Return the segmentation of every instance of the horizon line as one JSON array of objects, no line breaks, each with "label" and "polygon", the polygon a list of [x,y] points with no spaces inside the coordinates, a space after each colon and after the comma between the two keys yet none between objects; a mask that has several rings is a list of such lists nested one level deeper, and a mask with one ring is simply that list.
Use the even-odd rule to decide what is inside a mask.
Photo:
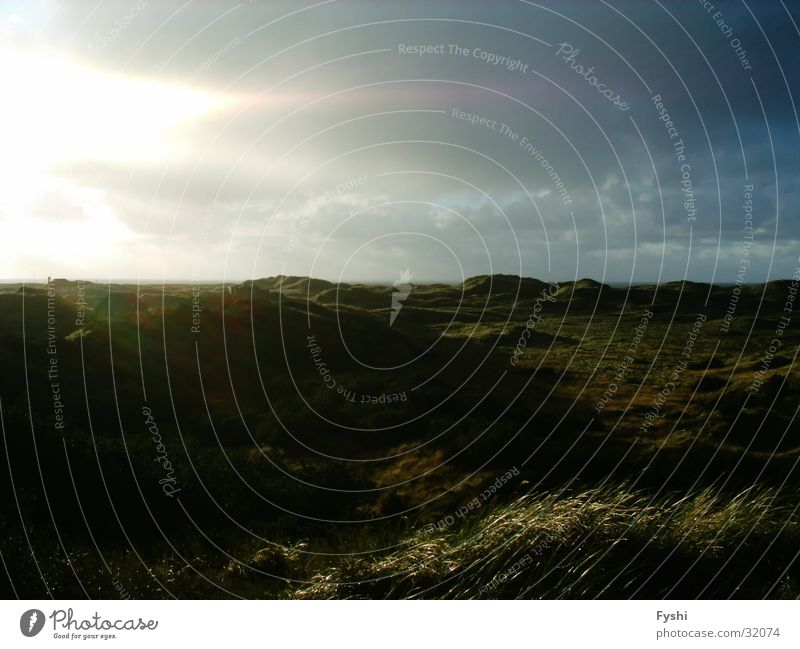
[{"label": "horizon line", "polygon": [[[65,277],[31,278],[0,278],[0,285],[37,285],[48,286],[48,281],[64,281],[72,283],[87,282],[95,284],[114,285],[145,285],[149,286],[175,284],[188,286],[213,284],[218,285],[242,284],[246,282],[277,278],[281,277],[322,281],[335,285],[347,284],[376,285],[392,285],[395,279],[382,279],[339,281],[303,275],[263,275],[265,276],[242,278],[205,278],[201,279],[181,278],[90,278],[70,279]],[[624,286],[661,285],[676,283],[704,284],[710,286],[729,286],[733,285],[756,286],[773,282],[794,281],[793,277],[780,277],[756,281],[743,282],[731,281],[714,282],[685,278],[670,279],[630,280],[597,279],[587,276],[565,280],[553,280],[507,273],[469,275],[462,280],[426,279],[410,283],[418,285],[433,285],[438,284],[457,285],[474,278],[483,277],[508,277],[564,285],[587,280],[614,287]]]}]

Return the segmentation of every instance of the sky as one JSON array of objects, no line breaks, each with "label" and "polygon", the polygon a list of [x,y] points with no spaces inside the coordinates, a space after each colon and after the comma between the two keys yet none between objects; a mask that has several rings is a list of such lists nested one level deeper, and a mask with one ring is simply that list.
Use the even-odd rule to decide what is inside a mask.
[{"label": "sky", "polygon": [[0,15],[0,279],[240,280],[281,274],[314,276],[334,281],[392,281],[408,270],[414,281],[459,281],[474,274],[507,273],[558,281],[587,277],[608,282],[696,281],[749,283],[791,277],[800,264],[800,120],[800,2],[636,0],[532,2],[522,0],[411,2],[329,0],[313,2],[178,0],[2,0]]}]

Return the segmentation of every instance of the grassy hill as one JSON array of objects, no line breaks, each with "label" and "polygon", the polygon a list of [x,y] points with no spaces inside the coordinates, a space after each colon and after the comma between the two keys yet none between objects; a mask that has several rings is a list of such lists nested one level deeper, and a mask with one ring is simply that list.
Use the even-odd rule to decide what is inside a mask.
[{"label": "grassy hill", "polygon": [[[103,596],[120,577],[134,596],[375,597],[797,597],[796,548],[800,445],[796,397],[800,383],[794,363],[800,342],[796,326],[783,327],[778,348],[770,353],[791,283],[741,287],[728,323],[734,288],[686,283],[615,288],[589,279],[558,283],[500,275],[468,278],[461,284],[413,285],[391,321],[394,287],[277,276],[233,284],[108,285],[81,283],[87,314],[83,332],[75,328],[79,283],[59,279],[50,315],[44,286],[7,285],[0,290],[0,403],[4,443],[0,448],[0,523],[5,531],[0,547],[9,569],[4,591],[32,598]],[[46,328],[49,316],[55,317],[58,398],[66,425],[58,427]],[[510,470],[514,475],[477,507],[469,507]],[[164,492],[166,475],[179,490],[173,497]]]}]

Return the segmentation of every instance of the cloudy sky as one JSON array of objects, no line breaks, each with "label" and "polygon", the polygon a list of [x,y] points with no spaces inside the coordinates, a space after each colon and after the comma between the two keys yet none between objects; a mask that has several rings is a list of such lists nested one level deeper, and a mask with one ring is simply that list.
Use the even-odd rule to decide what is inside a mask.
[{"label": "cloudy sky", "polygon": [[413,2],[336,0],[300,2],[182,0],[3,0],[0,11],[0,278],[242,279],[283,273],[346,280],[392,281],[408,267],[415,281],[459,281],[463,276],[504,272],[562,281],[585,276],[612,282],[670,280],[734,282],[744,254],[749,262],[745,282],[792,276],[800,254],[800,121],[800,7],[791,2],[625,0],[533,3],[514,0]]}]

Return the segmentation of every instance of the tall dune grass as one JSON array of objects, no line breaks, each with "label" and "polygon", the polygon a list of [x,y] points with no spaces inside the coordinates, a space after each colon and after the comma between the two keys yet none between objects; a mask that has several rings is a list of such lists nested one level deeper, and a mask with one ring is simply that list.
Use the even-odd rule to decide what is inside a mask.
[{"label": "tall dune grass", "polygon": [[688,497],[653,500],[646,495],[618,488],[588,491],[566,497],[552,495],[528,496],[448,530],[420,531],[411,536],[403,548],[381,557],[349,559],[330,571],[317,574],[310,585],[299,588],[292,596],[310,598],[658,598],[797,597],[800,593],[797,554],[800,550],[800,531],[797,514],[798,500],[770,490],[749,490],[730,499],[706,489]]}]

